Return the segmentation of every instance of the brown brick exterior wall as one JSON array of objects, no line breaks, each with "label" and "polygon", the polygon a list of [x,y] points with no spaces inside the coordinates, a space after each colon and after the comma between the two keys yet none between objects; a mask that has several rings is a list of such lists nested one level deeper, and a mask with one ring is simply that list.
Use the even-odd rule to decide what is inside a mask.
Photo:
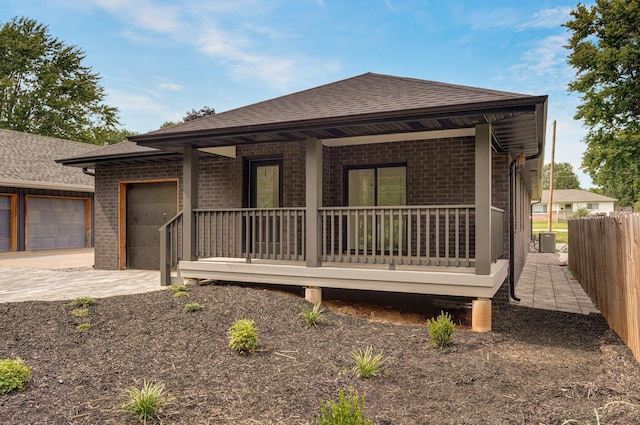
[{"label": "brown brick exterior wall", "polygon": [[474,167],[475,143],[473,138],[460,138],[458,139],[445,139],[334,147],[329,149],[329,155],[325,155],[325,160],[330,163],[323,168],[331,170],[328,184],[329,194],[325,191],[323,198],[328,202],[325,206],[344,206],[344,167],[353,166],[406,163],[407,167],[407,205],[441,205],[472,204],[475,198]]}]

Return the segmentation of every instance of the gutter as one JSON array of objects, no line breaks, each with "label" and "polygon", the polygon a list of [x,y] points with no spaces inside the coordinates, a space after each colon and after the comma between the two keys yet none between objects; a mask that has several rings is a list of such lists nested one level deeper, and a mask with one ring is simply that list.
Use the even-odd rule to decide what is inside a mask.
[{"label": "gutter", "polygon": [[87,167],[83,167],[82,170],[83,174],[93,177],[95,177],[95,172],[89,172]]},{"label": "gutter", "polygon": [[[538,159],[544,152],[544,132],[540,132],[541,136],[538,142],[537,151],[535,154],[524,157],[523,153],[511,162],[509,168],[509,227],[510,231],[509,246],[509,275],[510,297],[518,303],[521,299],[515,295],[515,272],[514,268],[515,262],[515,242],[514,238],[515,232],[515,220],[514,216],[515,204],[514,198],[515,186],[515,173],[516,167],[525,163],[526,161]],[[543,119],[542,123],[538,123],[544,128],[544,123],[546,120],[546,107],[545,107]]]}]

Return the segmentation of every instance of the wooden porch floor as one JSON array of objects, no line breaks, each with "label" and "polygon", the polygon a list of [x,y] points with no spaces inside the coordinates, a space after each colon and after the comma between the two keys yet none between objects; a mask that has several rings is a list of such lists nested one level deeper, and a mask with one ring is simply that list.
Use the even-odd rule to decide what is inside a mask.
[{"label": "wooden porch floor", "polygon": [[206,279],[241,282],[292,285],[306,287],[353,289],[438,295],[491,298],[508,276],[508,260],[498,260],[492,264],[490,275],[476,275],[474,268],[460,267],[396,265],[394,270],[386,264],[349,263],[323,263],[321,267],[307,267],[304,261],[254,260],[249,264],[243,259],[235,258],[213,257],[200,259],[196,261],[181,261],[179,265],[179,275],[185,279]]}]

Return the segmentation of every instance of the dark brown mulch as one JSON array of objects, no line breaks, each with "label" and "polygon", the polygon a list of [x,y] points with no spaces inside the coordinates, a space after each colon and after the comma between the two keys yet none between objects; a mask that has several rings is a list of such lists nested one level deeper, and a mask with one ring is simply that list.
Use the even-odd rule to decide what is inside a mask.
[{"label": "dark brown mulch", "polygon": [[[598,314],[589,316],[513,307],[494,311],[494,331],[484,335],[460,328],[454,335],[452,344],[442,349],[426,348],[428,336],[424,325],[398,325],[327,311],[325,323],[316,328],[307,328],[298,314],[305,301],[291,294],[236,286],[189,287],[189,297],[175,301],[169,291],[100,299],[90,310],[91,330],[85,334],[76,333],[75,326],[83,320],[73,317],[65,302],[35,302],[0,304],[0,357],[23,357],[33,368],[33,380],[24,391],[0,396],[0,424],[135,424],[136,420],[120,410],[123,389],[147,380],[163,382],[175,401],[162,412],[161,421],[166,424],[306,424],[319,413],[321,401],[335,398],[339,390],[352,388],[366,396],[365,414],[376,424],[557,424],[570,417],[595,424],[594,409],[604,414],[603,424],[640,424],[640,407],[613,405],[603,409],[611,400],[640,404],[640,365]],[[235,319],[253,318],[259,330],[260,350],[252,355],[237,355],[227,348],[226,330]],[[388,355],[387,373],[371,379],[355,379],[351,373],[350,350],[369,346]],[[186,302],[199,302],[204,310],[188,314],[182,309]]]}]

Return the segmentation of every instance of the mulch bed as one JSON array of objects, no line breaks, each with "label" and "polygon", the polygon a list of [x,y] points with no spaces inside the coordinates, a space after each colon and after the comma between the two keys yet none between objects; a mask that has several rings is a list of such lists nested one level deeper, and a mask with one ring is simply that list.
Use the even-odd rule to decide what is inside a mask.
[{"label": "mulch bed", "polygon": [[[399,324],[375,322],[376,315],[337,314],[349,304],[343,301],[325,314],[326,322],[308,329],[298,312],[307,304],[299,295],[231,285],[188,287],[189,298],[173,299],[170,291],[98,299],[87,320],[72,317],[66,302],[33,302],[0,304],[0,357],[22,357],[33,369],[33,379],[24,391],[0,396],[0,424],[136,424],[136,419],[121,410],[123,389],[146,381],[163,382],[174,400],[160,415],[164,424],[307,424],[319,413],[322,400],[335,399],[339,390],[352,388],[366,396],[364,414],[376,424],[559,424],[570,418],[595,423],[594,409],[599,409],[603,424],[640,424],[640,408],[617,404],[603,408],[611,401],[622,401],[640,405],[640,367],[630,352],[599,315],[581,315],[515,307],[494,310],[492,333],[478,334],[462,327],[455,332],[452,344],[441,349],[427,347],[428,337],[424,324]],[[259,331],[260,349],[252,355],[237,355],[227,347],[226,329],[239,318],[254,318]],[[368,379],[356,379],[351,372],[350,351],[369,346],[388,355],[386,374]],[[182,309],[187,302],[200,302],[204,309],[190,314]],[[76,333],[75,326],[85,320],[92,325],[88,333]],[[417,310],[417,317],[427,314]]]}]

